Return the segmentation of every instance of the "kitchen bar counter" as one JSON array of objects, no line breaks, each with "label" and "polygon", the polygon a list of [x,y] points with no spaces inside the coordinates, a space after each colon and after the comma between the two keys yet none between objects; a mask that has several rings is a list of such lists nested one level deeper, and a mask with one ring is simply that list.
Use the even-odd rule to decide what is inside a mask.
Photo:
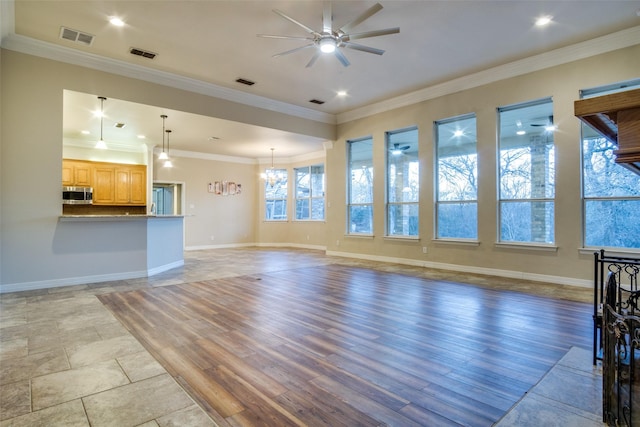
[{"label": "kitchen bar counter", "polygon": [[134,214],[130,215],[62,215],[59,217],[60,221],[70,222],[77,221],[131,221],[149,219],[166,219],[185,218],[181,215],[145,215]]},{"label": "kitchen bar counter", "polygon": [[109,215],[105,214],[91,215],[74,215],[64,214],[59,216],[53,243],[54,253],[59,257],[61,270],[72,265],[64,275],[66,284],[87,283],[114,280],[119,280],[150,276],[184,265],[184,215],[153,215],[135,214]]}]

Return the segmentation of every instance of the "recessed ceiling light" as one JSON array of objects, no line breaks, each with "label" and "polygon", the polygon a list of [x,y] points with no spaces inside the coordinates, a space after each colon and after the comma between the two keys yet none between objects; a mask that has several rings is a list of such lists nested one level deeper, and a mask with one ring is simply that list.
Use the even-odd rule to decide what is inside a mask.
[{"label": "recessed ceiling light", "polygon": [[342,97],[343,97],[347,96],[347,92],[344,90],[342,90],[337,92],[337,96]]},{"label": "recessed ceiling light", "polygon": [[141,134],[136,136],[138,137],[136,138],[141,139],[146,139],[146,136]]},{"label": "recessed ceiling light", "polygon": [[515,133],[518,135],[525,135],[526,133],[527,132],[523,130],[519,130]]},{"label": "recessed ceiling light", "polygon": [[552,16],[543,16],[536,19],[535,25],[540,27],[545,26],[551,23],[552,19]]},{"label": "recessed ceiling light", "polygon": [[111,17],[109,20],[110,23],[115,26],[121,27],[125,25],[124,21],[121,19],[117,17]]},{"label": "recessed ceiling light", "polygon": [[89,135],[90,133],[91,132],[87,130],[83,130],[80,132],[84,135]]}]

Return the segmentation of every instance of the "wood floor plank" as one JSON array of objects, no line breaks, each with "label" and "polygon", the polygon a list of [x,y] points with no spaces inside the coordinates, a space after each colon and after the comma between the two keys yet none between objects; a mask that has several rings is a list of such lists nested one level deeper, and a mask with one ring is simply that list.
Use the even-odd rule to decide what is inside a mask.
[{"label": "wood floor plank", "polygon": [[422,425],[483,427],[492,425],[573,346],[589,347],[591,330],[591,307],[587,304],[425,278],[408,274],[331,264],[330,265],[291,267],[285,270],[100,295],[99,299],[221,426],[288,425],[329,426]]}]

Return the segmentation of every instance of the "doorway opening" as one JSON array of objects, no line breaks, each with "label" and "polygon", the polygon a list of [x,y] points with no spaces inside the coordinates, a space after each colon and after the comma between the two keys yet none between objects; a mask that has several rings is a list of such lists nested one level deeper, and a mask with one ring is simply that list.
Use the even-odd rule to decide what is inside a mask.
[{"label": "doorway opening", "polygon": [[183,183],[176,183],[154,182],[153,185],[153,207],[154,205],[156,215],[183,215]]}]

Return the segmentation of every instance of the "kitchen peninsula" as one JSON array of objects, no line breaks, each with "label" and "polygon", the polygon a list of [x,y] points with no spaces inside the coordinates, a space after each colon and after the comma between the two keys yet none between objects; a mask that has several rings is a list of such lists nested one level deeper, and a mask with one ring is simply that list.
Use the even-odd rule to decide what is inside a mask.
[{"label": "kitchen peninsula", "polygon": [[83,283],[129,279],[154,275],[184,265],[184,227],[182,215],[163,215],[147,214],[155,211],[147,206],[153,206],[148,197],[152,193],[146,189],[152,184],[147,179],[147,166],[143,164],[125,164],[89,161],[78,159],[63,159],[62,190],[82,188],[92,195],[85,200],[74,200],[63,195],[62,214],[59,218],[54,241],[54,250],[62,255],[70,255],[77,259],[77,278]]},{"label": "kitchen peninsula", "polygon": [[83,277],[85,283],[112,280],[120,280],[150,276],[184,265],[183,215],[61,215],[59,219],[55,241],[62,242],[59,246],[54,245],[54,249],[65,252],[76,252],[80,265],[90,261],[92,277]]}]

